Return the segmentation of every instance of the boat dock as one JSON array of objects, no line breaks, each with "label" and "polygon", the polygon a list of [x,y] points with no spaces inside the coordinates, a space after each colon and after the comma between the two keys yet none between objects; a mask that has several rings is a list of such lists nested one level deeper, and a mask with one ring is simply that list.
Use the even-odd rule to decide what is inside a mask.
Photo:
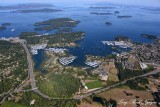
[{"label": "boat dock", "polygon": [[31,55],[35,55],[38,54],[38,50],[46,48],[47,44],[37,44],[39,45],[35,45],[31,46],[31,51],[29,51],[33,54]]},{"label": "boat dock", "polygon": [[67,65],[73,62],[76,58],[75,56],[71,56],[69,57],[64,57],[59,59],[59,62],[63,65]]},{"label": "boat dock", "polygon": [[49,48],[44,50],[49,51],[56,53],[63,53],[68,50],[64,48]]},{"label": "boat dock", "polygon": [[89,66],[96,68],[95,67],[99,66],[101,62],[99,61],[92,61],[94,62],[89,61],[84,63]]}]

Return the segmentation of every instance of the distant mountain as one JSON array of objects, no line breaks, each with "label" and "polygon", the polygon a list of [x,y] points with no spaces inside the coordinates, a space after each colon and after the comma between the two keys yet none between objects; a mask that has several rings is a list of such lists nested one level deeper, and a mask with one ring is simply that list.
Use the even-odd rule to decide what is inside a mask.
[{"label": "distant mountain", "polygon": [[25,9],[28,8],[26,9],[39,8],[50,7],[54,7],[52,6],[54,5],[50,4],[36,3],[28,3],[24,4],[20,4],[7,6],[0,6],[0,10],[14,9]]},{"label": "distant mountain", "polygon": [[160,8],[152,7],[143,7],[145,8],[140,8],[143,9],[153,11],[158,11],[159,13],[160,9]]},{"label": "distant mountain", "polygon": [[28,13],[41,12],[58,12],[63,10],[57,9],[52,9],[48,8],[44,8],[42,9],[35,9],[25,10],[21,10],[11,11],[14,13]]},{"label": "distant mountain", "polygon": [[112,9],[116,7],[110,7],[106,6],[102,7],[97,6],[99,7],[93,6],[92,6],[88,8],[95,9]]}]

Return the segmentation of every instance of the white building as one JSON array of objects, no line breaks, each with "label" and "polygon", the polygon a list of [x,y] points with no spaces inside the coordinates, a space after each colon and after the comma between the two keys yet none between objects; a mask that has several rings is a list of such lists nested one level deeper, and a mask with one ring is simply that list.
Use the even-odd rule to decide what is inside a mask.
[{"label": "white building", "polygon": [[142,69],[147,69],[148,68],[147,64],[143,63],[140,63],[141,70]]}]

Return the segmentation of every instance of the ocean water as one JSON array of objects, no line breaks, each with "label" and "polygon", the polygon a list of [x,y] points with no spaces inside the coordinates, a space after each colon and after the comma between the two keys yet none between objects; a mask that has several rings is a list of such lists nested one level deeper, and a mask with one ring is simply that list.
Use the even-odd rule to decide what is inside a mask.
[{"label": "ocean water", "polygon": [[[66,17],[81,21],[81,22],[78,26],[74,28],[74,31],[82,31],[86,33],[85,38],[82,40],[76,42],[79,44],[79,47],[69,48],[69,53],[78,57],[72,64],[73,65],[79,66],[80,65],[84,65],[85,59],[85,55],[92,55],[105,56],[112,53],[113,51],[107,46],[102,44],[101,41],[110,40],[114,40],[115,36],[120,35],[128,36],[130,38],[134,41],[144,43],[150,43],[154,41],[147,39],[140,36],[141,33],[151,34],[159,36],[160,34],[160,9],[153,9],[145,7],[116,5],[107,4],[103,5],[103,6],[108,6],[115,7],[112,9],[94,9],[88,8],[93,5],[91,4],[83,4],[74,6],[64,5],[60,5],[54,8],[62,9],[64,11],[53,13],[11,13],[9,12],[13,10],[8,10],[6,11],[0,10],[0,24],[7,22],[12,23],[12,26],[8,27],[5,31],[0,31],[0,37],[13,37],[20,36],[18,35],[22,32],[29,31],[34,31],[34,27],[33,24],[37,22],[46,20],[54,18],[59,18]],[[33,56],[36,63],[34,67],[38,69],[38,67],[43,61],[43,55],[39,55]],[[121,12],[119,14],[105,15],[98,15],[90,14],[90,12],[115,12],[113,11],[117,11]],[[117,18],[118,15],[122,16],[125,15],[129,15],[133,17],[131,18]],[[113,26],[108,26],[104,23],[107,22],[111,22]],[[46,33],[45,31],[41,31],[38,33]],[[16,29],[13,33],[11,29]],[[54,33],[54,31],[52,31],[48,33]],[[102,6],[102,5],[94,5],[97,6]]]}]

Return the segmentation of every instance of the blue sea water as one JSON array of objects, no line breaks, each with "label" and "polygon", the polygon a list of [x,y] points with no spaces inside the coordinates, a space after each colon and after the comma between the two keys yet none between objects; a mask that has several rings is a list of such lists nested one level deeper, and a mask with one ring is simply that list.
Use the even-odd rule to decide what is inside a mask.
[{"label": "blue sea water", "polygon": [[[86,33],[85,38],[82,40],[76,42],[80,45],[79,47],[69,48],[69,53],[78,57],[74,62],[73,65],[84,65],[85,57],[85,55],[92,55],[105,56],[112,53],[112,51],[109,47],[102,44],[101,41],[110,40],[114,40],[114,37],[118,35],[123,35],[127,36],[133,40],[134,41],[144,43],[148,43],[152,42],[151,40],[144,38],[143,38],[139,35],[143,33],[150,34],[151,34],[159,36],[160,34],[160,13],[159,9],[153,9],[135,6],[134,7],[130,6],[116,5],[111,5],[103,4],[104,7],[105,6],[112,6],[115,8],[111,9],[94,9],[88,8],[93,5],[87,4],[83,4],[85,5],[80,4],[82,5],[71,6],[67,5],[60,5],[55,8],[61,9],[64,11],[53,13],[10,13],[11,10],[3,11],[5,10],[0,10],[0,24],[7,22],[12,23],[12,26],[8,27],[5,31],[0,31],[0,37],[10,37],[10,36],[14,37],[19,36],[20,32],[30,31],[34,31],[34,27],[33,24],[37,22],[46,20],[54,18],[59,18],[66,17],[81,21],[81,22],[78,26],[74,28],[74,31],[82,31]],[[37,54],[39,55],[33,56],[36,63],[35,68],[37,68],[42,63],[43,59],[44,59],[42,54]],[[90,12],[115,12],[113,11],[117,11],[121,12],[119,14],[105,15],[98,15],[90,14]],[[133,17],[131,18],[124,18],[120,19],[116,17],[119,15],[130,15]],[[108,26],[104,23],[107,22],[111,22],[113,26]],[[13,33],[11,29],[16,29]],[[45,33],[45,31],[42,31],[38,33]],[[54,31],[49,32],[54,34]],[[98,6],[102,6],[102,5],[95,5]]]}]

